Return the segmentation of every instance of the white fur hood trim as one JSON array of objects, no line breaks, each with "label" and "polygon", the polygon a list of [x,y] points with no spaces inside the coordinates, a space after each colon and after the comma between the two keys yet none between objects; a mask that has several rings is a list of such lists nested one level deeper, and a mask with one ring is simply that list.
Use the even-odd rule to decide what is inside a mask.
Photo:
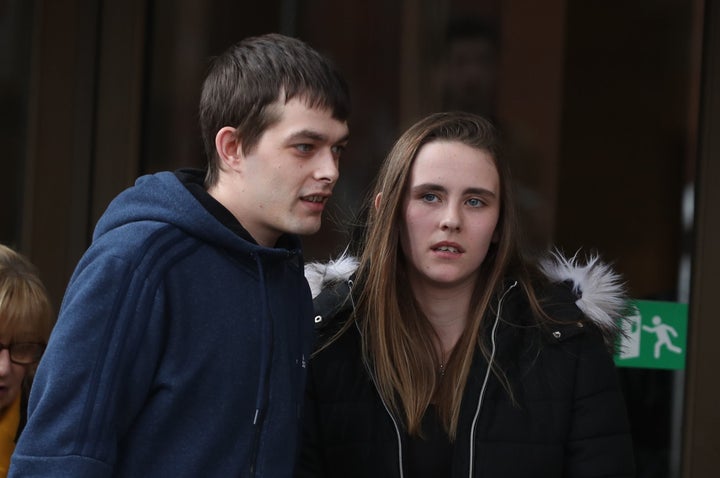
[{"label": "white fur hood trim", "polygon": [[[561,253],[555,252],[540,263],[540,270],[553,282],[571,282],[573,291],[578,298],[575,303],[580,310],[599,327],[606,332],[615,333],[619,331],[618,319],[624,316],[626,305],[625,287],[621,277],[607,264],[601,261],[598,255],[592,255],[582,262],[578,259],[578,253],[567,259]],[[348,280],[358,267],[358,259],[344,253],[338,259],[324,263],[315,262],[306,264],[305,274],[314,299],[326,285]]]},{"label": "white fur hood trim", "polygon": [[325,285],[348,280],[357,269],[359,264],[356,258],[343,253],[338,259],[330,261],[326,263],[314,262],[306,264],[304,270],[305,276],[309,284],[313,298],[317,297],[325,286]]},{"label": "white fur hood trim", "polygon": [[566,258],[558,252],[554,252],[550,258],[541,261],[540,267],[543,272],[551,281],[558,282],[570,281],[572,285],[572,290],[578,298],[575,303],[582,312],[602,329],[608,331],[617,331],[619,326],[617,320],[623,316],[627,305],[625,286],[620,275],[613,270],[609,265],[601,261],[598,255],[590,255],[582,265],[578,260],[578,252],[570,258]]}]

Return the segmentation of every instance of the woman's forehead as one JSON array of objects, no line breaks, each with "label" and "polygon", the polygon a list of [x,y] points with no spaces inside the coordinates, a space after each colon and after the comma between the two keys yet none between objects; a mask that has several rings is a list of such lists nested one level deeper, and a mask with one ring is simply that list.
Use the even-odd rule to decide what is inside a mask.
[{"label": "woman's forehead", "polygon": [[418,153],[411,168],[409,181],[410,187],[421,183],[462,185],[466,188],[476,187],[491,190],[497,193],[499,186],[499,173],[492,157],[487,151],[473,147],[457,141],[434,141],[424,145]]}]

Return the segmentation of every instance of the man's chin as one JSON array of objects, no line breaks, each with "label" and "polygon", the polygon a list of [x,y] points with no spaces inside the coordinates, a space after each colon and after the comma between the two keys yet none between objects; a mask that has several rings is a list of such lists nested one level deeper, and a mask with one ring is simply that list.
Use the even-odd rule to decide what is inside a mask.
[{"label": "man's chin", "polygon": [[291,231],[291,233],[302,236],[306,236],[316,234],[320,230],[321,226],[321,221],[317,221],[316,223],[310,223],[300,224]]}]

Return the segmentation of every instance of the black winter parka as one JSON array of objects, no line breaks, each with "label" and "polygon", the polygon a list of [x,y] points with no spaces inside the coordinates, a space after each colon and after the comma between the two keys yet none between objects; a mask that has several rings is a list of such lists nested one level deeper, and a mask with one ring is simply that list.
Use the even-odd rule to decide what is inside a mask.
[{"label": "black winter parka", "polygon": [[[541,328],[533,318],[523,291],[510,281],[498,313],[495,362],[505,373],[513,392],[513,400],[492,372],[483,397],[481,391],[488,364],[480,353],[476,353],[464,393],[456,439],[452,452],[452,467],[445,476],[479,478],[604,477],[634,477],[632,446],[625,406],[608,346],[614,326],[591,320],[576,305],[583,300],[579,284],[556,277],[556,284],[542,292],[547,313],[558,322]],[[369,369],[362,359],[360,329],[354,324],[310,362],[301,451],[296,477],[391,478],[408,477],[405,451],[409,440],[402,420],[389,413],[376,390]],[[351,314],[351,302],[344,297],[350,291],[345,282],[327,289],[316,298],[317,324],[334,329]],[[586,291],[587,299],[594,300],[585,311],[609,303],[598,291]]]}]

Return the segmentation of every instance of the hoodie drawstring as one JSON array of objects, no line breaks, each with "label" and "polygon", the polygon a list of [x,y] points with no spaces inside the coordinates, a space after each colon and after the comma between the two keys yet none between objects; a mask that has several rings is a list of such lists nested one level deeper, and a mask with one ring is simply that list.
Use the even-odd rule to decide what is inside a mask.
[{"label": "hoodie drawstring", "polygon": [[260,258],[257,254],[253,255],[258,266],[261,308],[263,313],[261,328],[262,332],[261,338],[260,357],[260,379],[256,398],[255,413],[253,420],[253,425],[258,425],[262,419],[268,399],[269,390],[270,363],[272,354],[273,340],[273,325],[268,306],[267,291],[264,270],[262,262]]},{"label": "hoodie drawstring", "polygon": [[269,395],[269,388],[271,361],[273,353],[273,322],[268,305],[267,290],[264,270],[262,261],[258,254],[253,253],[252,255],[258,267],[261,309],[261,332],[259,381],[256,398],[255,407],[255,412],[253,418],[253,424],[255,428],[254,441],[252,447],[251,464],[250,475],[254,476],[260,434]]}]

